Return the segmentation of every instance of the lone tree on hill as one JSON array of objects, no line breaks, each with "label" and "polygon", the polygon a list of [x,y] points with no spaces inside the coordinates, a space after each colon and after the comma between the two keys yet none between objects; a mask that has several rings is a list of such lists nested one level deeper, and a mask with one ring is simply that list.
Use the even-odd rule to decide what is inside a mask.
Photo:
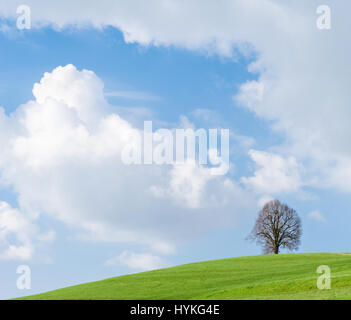
[{"label": "lone tree on hill", "polygon": [[301,221],[298,215],[294,209],[290,208],[285,204],[283,204],[278,200],[272,200],[264,205],[262,209],[259,213],[256,222],[252,231],[248,237],[248,240],[254,241],[263,247],[264,254],[278,254],[281,247],[282,248],[286,248],[293,251],[298,249],[302,232]]}]

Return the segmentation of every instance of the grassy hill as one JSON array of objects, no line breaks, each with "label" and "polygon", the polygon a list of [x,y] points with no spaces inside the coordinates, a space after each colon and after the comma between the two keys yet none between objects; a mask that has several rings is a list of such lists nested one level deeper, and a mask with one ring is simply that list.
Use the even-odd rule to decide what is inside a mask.
[{"label": "grassy hill", "polygon": [[[78,285],[24,298],[21,299],[137,299],[143,300],[148,299],[351,299],[351,254],[333,253],[315,253],[311,254],[291,254],[252,256],[194,263],[165,269],[117,277],[95,282]],[[316,286],[317,277],[316,268],[321,265],[327,265],[331,268],[332,276],[331,290],[319,290]]]}]

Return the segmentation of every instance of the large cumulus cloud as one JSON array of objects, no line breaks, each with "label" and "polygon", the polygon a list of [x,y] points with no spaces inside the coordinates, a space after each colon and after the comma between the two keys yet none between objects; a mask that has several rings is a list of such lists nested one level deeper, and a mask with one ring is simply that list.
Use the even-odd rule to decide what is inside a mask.
[{"label": "large cumulus cloud", "polygon": [[200,234],[212,226],[214,217],[220,223],[233,222],[237,209],[249,203],[249,198],[235,182],[225,177],[211,176],[210,169],[191,164],[161,166],[157,165],[126,165],[121,160],[121,154],[125,145],[140,131],[115,113],[104,97],[102,81],[91,71],[84,70],[79,71],[72,64],[56,69],[44,75],[40,82],[35,84],[33,88],[34,99],[22,105],[13,113],[8,116],[2,111],[0,140],[3,151],[0,158],[1,183],[11,188],[18,196],[19,209],[15,213],[30,223],[35,223],[44,214],[63,222],[78,233],[80,238],[92,241],[104,241],[140,244],[162,254],[175,252],[175,247],[180,241]]}]

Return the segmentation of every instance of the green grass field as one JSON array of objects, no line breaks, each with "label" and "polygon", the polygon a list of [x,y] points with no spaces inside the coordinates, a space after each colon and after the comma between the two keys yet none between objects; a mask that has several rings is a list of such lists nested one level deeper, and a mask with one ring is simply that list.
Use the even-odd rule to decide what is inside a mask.
[{"label": "green grass field", "polygon": [[[351,299],[351,254],[333,253],[315,253],[311,254],[289,254],[253,256],[210,261],[195,263],[159,270],[117,277],[95,282],[78,285],[19,299],[139,299],[143,300],[156,299]],[[318,275],[316,271],[319,265],[327,265],[331,268],[332,281],[330,290],[318,290],[316,284]]]}]

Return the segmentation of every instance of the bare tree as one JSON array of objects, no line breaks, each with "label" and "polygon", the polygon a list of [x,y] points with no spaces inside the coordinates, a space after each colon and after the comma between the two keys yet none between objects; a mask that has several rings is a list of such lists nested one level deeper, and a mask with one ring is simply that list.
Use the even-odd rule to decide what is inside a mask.
[{"label": "bare tree", "polygon": [[300,243],[300,239],[302,234],[301,220],[295,210],[282,203],[278,200],[272,200],[264,205],[262,209],[259,213],[256,222],[252,231],[248,238],[249,240],[256,241],[256,243],[262,246],[265,254],[272,254],[270,253],[278,254],[281,247],[282,248],[286,248],[292,251],[297,250]]}]

